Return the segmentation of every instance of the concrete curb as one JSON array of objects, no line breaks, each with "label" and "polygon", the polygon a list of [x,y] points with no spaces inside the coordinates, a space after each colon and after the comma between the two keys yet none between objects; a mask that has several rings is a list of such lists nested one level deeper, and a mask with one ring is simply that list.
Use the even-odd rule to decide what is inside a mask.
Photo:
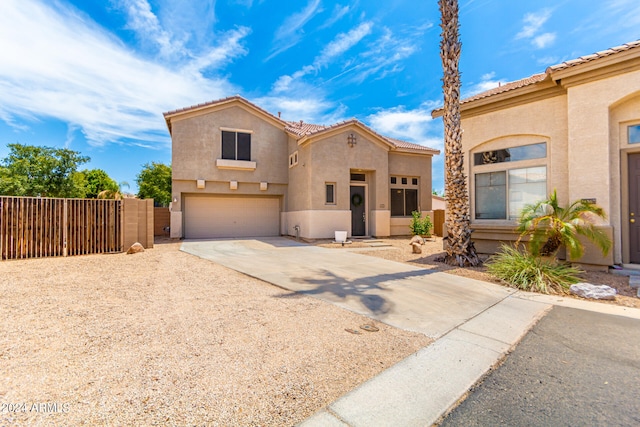
[{"label": "concrete curb", "polygon": [[510,296],[454,329],[429,346],[408,357],[350,392],[300,424],[305,427],[326,426],[419,426],[432,425],[450,410],[468,390],[506,355],[553,305]]}]

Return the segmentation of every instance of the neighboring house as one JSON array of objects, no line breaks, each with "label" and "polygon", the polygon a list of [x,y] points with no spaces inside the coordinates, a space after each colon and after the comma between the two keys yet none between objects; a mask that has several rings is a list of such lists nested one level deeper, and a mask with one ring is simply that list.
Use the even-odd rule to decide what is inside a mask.
[{"label": "neighboring house", "polygon": [[355,119],[327,126],[285,121],[239,96],[228,98],[164,113],[172,140],[172,178],[171,237],[198,238],[297,235],[304,238],[334,238],[334,231],[347,231],[350,236],[384,236],[409,234],[411,210],[431,211],[431,160],[439,151],[419,145],[384,137]]},{"label": "neighboring house", "polygon": [[[587,264],[640,263],[640,211],[640,40],[549,67],[545,72],[480,93],[461,102],[465,172],[468,177],[473,235],[477,250],[486,253],[495,252],[500,241],[515,240],[514,224],[524,204],[542,200],[556,188],[562,205],[580,199],[592,200],[605,209],[608,219],[601,225],[613,237],[614,247],[609,256],[603,258],[599,251],[591,246],[580,261]],[[433,111],[433,117],[442,116],[442,109]]]},{"label": "neighboring house", "polygon": [[440,196],[434,194],[433,196],[432,194],[432,210],[446,210],[446,200],[444,197]]}]

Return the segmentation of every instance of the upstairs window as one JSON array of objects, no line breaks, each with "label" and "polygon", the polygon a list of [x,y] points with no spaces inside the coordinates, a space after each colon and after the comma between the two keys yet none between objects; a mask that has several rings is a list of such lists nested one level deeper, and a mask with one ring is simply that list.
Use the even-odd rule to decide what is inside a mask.
[{"label": "upstairs window", "polygon": [[247,133],[222,130],[222,159],[231,160],[236,160],[251,161],[251,134]]}]

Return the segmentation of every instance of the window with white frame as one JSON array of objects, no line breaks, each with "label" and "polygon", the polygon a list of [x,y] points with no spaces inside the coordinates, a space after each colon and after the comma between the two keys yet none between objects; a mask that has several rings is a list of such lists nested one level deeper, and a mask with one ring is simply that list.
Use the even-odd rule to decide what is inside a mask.
[{"label": "window with white frame", "polygon": [[222,130],[222,159],[229,160],[234,160],[251,161],[251,134],[246,132],[225,130]]}]

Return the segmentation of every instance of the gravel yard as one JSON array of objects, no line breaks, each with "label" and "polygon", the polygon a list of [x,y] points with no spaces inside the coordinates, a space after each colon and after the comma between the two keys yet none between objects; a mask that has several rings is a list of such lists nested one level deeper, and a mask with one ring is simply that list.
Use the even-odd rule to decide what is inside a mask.
[{"label": "gravel yard", "polygon": [[[0,425],[294,425],[371,377],[430,343],[424,335],[399,330],[306,296],[286,296],[289,292],[179,251],[180,243],[162,243],[138,255],[101,255],[0,262]],[[364,324],[376,325],[380,332],[365,332],[358,327]],[[344,329],[361,330],[358,336]]]},{"label": "gravel yard", "polygon": [[[443,253],[442,237],[434,237],[422,247],[423,254],[413,254],[408,237],[382,239],[383,243],[391,245],[390,247],[370,248],[368,244],[357,240],[343,247],[328,240],[313,242],[317,245],[338,250],[350,250],[355,252],[399,262],[404,262],[457,275],[499,284],[504,284],[487,273],[484,266],[469,268],[459,268],[436,262],[435,259]],[[640,298],[636,298],[636,290],[630,287],[628,277],[614,275],[604,272],[587,271],[582,274],[583,280],[596,285],[608,285],[617,289],[618,294],[615,301],[599,301],[603,303],[620,305],[630,307],[640,308]],[[571,295],[567,297],[580,298]],[[486,261],[487,256],[483,256]]]}]

